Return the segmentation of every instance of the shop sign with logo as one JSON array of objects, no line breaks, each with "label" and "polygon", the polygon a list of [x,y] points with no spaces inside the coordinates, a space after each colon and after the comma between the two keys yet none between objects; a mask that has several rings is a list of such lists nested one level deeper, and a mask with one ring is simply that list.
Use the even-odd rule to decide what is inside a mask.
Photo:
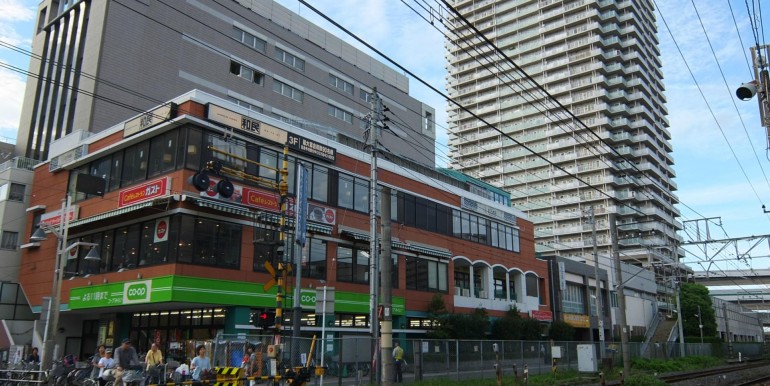
[{"label": "shop sign with logo", "polygon": [[326,207],[312,203],[308,203],[308,221],[317,222],[330,225],[335,225],[336,221],[336,209]]},{"label": "shop sign with logo", "polygon": [[461,208],[471,210],[477,213],[485,215],[516,225],[516,216],[512,214],[486,204],[481,203],[471,199],[465,197],[461,197]]},{"label": "shop sign with logo", "polygon": [[162,217],[164,218],[157,219],[155,223],[154,232],[154,242],[156,243],[160,242],[164,242],[168,240],[169,221],[169,217]]},{"label": "shop sign with logo", "polygon": [[336,149],[332,147],[323,144],[303,137],[295,134],[289,133],[288,138],[288,145],[290,149],[304,153],[315,158],[334,163],[336,160]]},{"label": "shop sign with logo", "polygon": [[233,184],[234,190],[232,196],[228,198],[221,197],[218,193],[216,187],[219,179],[215,177],[210,177],[209,189],[200,192],[200,196],[204,197],[241,204],[256,208],[262,209],[273,212],[280,212],[280,198],[277,193],[255,188],[247,187],[237,184]]},{"label": "shop sign with logo", "polygon": [[287,143],[288,133],[283,130],[224,108],[213,104],[207,104],[207,119],[221,124],[236,129],[252,134],[273,142],[283,145]]},{"label": "shop sign with logo", "polygon": [[553,317],[552,316],[552,312],[550,311],[540,311],[532,310],[534,311],[530,311],[530,317],[535,319],[539,321],[552,321]]},{"label": "shop sign with logo", "polygon": [[145,281],[124,282],[123,295],[123,304],[145,303],[150,302],[151,297],[150,297],[152,289],[152,280],[143,280]]},{"label": "shop sign with logo", "polygon": [[590,319],[588,315],[567,313],[563,313],[563,318],[564,322],[574,327],[581,328],[589,328],[591,327],[590,323]]},{"label": "shop sign with logo", "polygon": [[[40,219],[40,223],[41,223],[53,226],[59,226],[62,220],[61,215],[62,211],[63,210],[59,209],[54,211],[43,214]],[[70,205],[68,213],[68,221],[71,222],[78,218],[78,210],[80,208],[76,205]]]},{"label": "shop sign with logo", "polygon": [[139,133],[160,123],[168,120],[172,117],[176,108],[176,104],[172,103],[169,103],[147,112],[135,118],[124,123],[124,138]]},{"label": "shop sign with logo", "polygon": [[124,207],[168,195],[170,186],[168,177],[158,179],[149,181],[139,185],[119,191],[119,207]]}]

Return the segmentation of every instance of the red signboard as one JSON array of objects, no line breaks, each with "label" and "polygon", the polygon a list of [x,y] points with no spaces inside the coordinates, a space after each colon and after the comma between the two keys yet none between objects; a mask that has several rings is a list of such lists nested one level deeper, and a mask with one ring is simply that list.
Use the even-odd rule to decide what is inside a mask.
[{"label": "red signboard", "polygon": [[138,203],[167,195],[169,187],[169,179],[167,177],[154,180],[126,189],[119,191],[119,207],[122,207]]},{"label": "red signboard", "polygon": [[535,319],[539,321],[552,321],[553,319],[552,312],[550,311],[530,311],[530,316]]},{"label": "red signboard", "polygon": [[[61,225],[62,218],[61,217],[62,210],[60,209],[55,211],[43,214],[41,217],[40,222],[41,223],[53,226],[57,226]],[[78,217],[78,205],[70,205],[68,216],[68,221],[71,222]]]}]

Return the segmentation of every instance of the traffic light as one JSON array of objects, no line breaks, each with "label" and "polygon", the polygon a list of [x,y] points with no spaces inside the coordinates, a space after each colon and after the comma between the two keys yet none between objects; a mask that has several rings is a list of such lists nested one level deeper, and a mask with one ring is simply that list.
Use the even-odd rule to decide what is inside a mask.
[{"label": "traffic light", "polygon": [[251,322],[255,327],[264,329],[272,327],[275,323],[275,311],[261,311],[260,312],[256,312],[252,314],[252,318]]}]

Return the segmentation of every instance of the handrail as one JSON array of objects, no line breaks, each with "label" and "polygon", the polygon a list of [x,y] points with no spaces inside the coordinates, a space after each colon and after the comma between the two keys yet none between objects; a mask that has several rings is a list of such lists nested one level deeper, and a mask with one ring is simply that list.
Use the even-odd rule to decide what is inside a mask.
[{"label": "handrail", "polygon": [[648,327],[644,337],[640,352],[641,355],[644,355],[648,349],[651,342],[657,330],[661,323],[663,318],[660,314],[656,314]]}]

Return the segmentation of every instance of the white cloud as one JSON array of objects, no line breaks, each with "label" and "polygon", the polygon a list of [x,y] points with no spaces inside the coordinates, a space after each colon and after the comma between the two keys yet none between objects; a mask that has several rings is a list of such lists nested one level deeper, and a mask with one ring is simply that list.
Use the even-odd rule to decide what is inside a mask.
[{"label": "white cloud", "polygon": [[18,127],[23,97],[25,90],[25,82],[22,75],[0,67],[0,100],[4,102],[0,104],[0,136],[10,137],[15,138]]},{"label": "white cloud", "polygon": [[33,19],[35,14],[35,7],[26,5],[24,1],[18,0],[0,0],[0,21],[29,21]]}]

